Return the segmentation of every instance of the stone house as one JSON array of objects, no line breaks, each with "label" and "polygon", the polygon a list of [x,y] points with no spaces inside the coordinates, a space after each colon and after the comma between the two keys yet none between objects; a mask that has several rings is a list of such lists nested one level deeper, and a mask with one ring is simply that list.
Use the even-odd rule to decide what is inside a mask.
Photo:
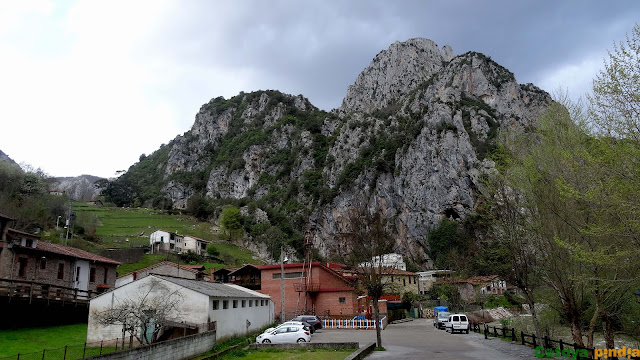
[{"label": "stone house", "polygon": [[428,270],[430,271],[417,272],[418,276],[418,294],[426,294],[433,284],[445,278],[450,278],[455,271],[451,270]]},{"label": "stone house", "polygon": [[274,322],[274,304],[268,296],[239,286],[191,279],[187,279],[155,274],[151,274],[142,279],[128,283],[91,299],[89,313],[87,337],[87,342],[111,341],[117,338],[122,338],[122,325],[103,325],[98,320],[100,313],[112,309],[116,309],[123,303],[127,301],[140,301],[141,297],[148,299],[160,298],[165,299],[167,294],[176,294],[175,300],[177,305],[165,319],[170,321],[173,328],[184,329],[198,329],[199,333],[206,329],[197,325],[216,322],[216,335],[218,340],[241,335],[260,329]]},{"label": "stone house", "polygon": [[386,287],[385,292],[391,294],[396,294],[401,296],[405,293],[409,292],[410,293],[418,294],[418,275],[415,273],[395,268],[382,268],[382,281]]},{"label": "stone house", "polygon": [[47,297],[52,296],[56,298],[67,297],[86,299],[97,293],[115,286],[117,261],[82,250],[68,246],[41,241],[38,236],[9,228],[8,223],[13,219],[0,213],[0,229],[2,236],[0,243],[0,283],[11,284],[22,291],[28,292],[31,296],[35,293],[40,297]]},{"label": "stone house", "polygon": [[457,288],[463,300],[468,303],[472,303],[482,298],[492,295],[503,295],[507,290],[507,283],[497,275],[492,275],[488,276],[477,276],[466,279],[443,279],[444,282],[450,283]]},{"label": "stone house", "polygon": [[204,273],[201,272],[188,266],[182,265],[167,261],[164,261],[157,264],[152,265],[142,269],[120,276],[116,279],[115,286],[118,287],[122,286],[134,281],[139,280],[151,274],[165,275],[188,279],[200,280],[204,279]]}]

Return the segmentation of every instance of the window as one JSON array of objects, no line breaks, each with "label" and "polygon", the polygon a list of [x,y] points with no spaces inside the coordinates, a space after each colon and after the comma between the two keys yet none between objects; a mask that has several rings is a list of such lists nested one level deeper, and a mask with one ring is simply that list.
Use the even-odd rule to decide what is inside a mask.
[{"label": "window", "polygon": [[64,263],[59,263],[58,270],[58,274],[57,278],[60,280],[63,280],[64,278]]},{"label": "window", "polygon": [[395,281],[394,280],[394,278],[392,275],[391,277],[391,282]]},{"label": "window", "polygon": [[174,245],[172,242],[170,245],[170,250],[173,250],[174,249]]},{"label": "window", "polygon": [[33,240],[31,239],[26,239],[26,247],[33,247]]},{"label": "window", "polygon": [[403,286],[406,286],[406,279],[402,279],[403,281]]},{"label": "window", "polygon": [[18,276],[23,277],[25,277],[28,263],[28,258],[19,258],[19,272]]},{"label": "window", "polygon": [[228,309],[228,300],[223,300],[223,309]]},{"label": "window", "polygon": [[93,266],[90,270],[90,280],[89,278],[90,283],[94,283],[95,281],[95,276],[96,270]]},{"label": "window", "polygon": [[252,307],[253,305],[253,300],[249,300],[249,307]]},{"label": "window", "polygon": [[237,308],[238,306],[238,300],[233,300],[233,308]]},{"label": "window", "polygon": [[275,332],[278,334],[286,333],[288,330],[288,328],[287,327],[282,327]]},{"label": "window", "polygon": [[40,261],[40,269],[42,270],[46,270],[46,260],[45,258],[41,258]]},{"label": "window", "polygon": [[346,304],[346,298],[344,297],[339,297],[339,303],[342,304]]},{"label": "window", "polygon": [[76,272],[76,277],[75,281],[78,282],[79,282],[79,280],[81,269],[80,267],[77,267]]},{"label": "window", "polygon": [[108,274],[108,268],[106,267],[104,267],[104,279],[103,284],[107,284]]},{"label": "window", "polygon": [[[290,273],[285,273],[284,276],[285,279],[297,278],[301,278],[303,277],[303,273],[301,272],[288,272]],[[280,277],[281,273],[274,273],[273,275],[273,279],[280,279]]]},{"label": "window", "polygon": [[161,236],[160,239],[161,241],[159,242],[164,242],[163,239],[165,237]]},{"label": "window", "polygon": [[218,300],[213,300],[212,303],[212,310],[218,310],[219,302]]},{"label": "window", "polygon": [[243,308],[246,307],[246,300],[242,300],[242,306]]}]

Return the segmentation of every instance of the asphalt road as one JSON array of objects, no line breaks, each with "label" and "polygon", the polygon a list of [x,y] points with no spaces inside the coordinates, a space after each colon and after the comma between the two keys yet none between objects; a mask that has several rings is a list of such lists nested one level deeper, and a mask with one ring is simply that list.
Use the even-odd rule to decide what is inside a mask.
[{"label": "asphalt road", "polygon": [[[433,327],[431,319],[417,319],[410,322],[389,325],[382,333],[382,344],[388,351],[376,351],[366,359],[440,359],[444,360],[489,359],[495,360],[536,359],[533,349],[498,339],[485,340],[483,336],[475,333],[465,334],[451,334]],[[335,342],[358,341],[361,346],[376,341],[375,331],[369,330],[337,330],[323,329],[315,333],[312,338],[312,342]]]}]

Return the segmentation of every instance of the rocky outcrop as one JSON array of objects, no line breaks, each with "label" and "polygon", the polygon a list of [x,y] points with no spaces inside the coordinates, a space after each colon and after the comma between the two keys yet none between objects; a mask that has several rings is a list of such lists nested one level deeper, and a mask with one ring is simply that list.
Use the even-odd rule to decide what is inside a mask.
[{"label": "rocky outcrop", "polygon": [[[217,98],[202,106],[191,130],[174,140],[164,172],[164,190],[177,207],[184,208],[189,197],[199,193],[221,205],[231,200],[258,206],[264,211],[259,220],[281,228],[288,238],[299,239],[308,219],[314,224],[313,243],[321,255],[328,255],[344,227],[346,210],[364,201],[371,210],[381,210],[389,220],[390,228],[396,239],[397,252],[404,255],[406,260],[425,267],[430,265],[426,250],[429,231],[443,219],[463,219],[474,211],[482,184],[480,180],[485,173],[496,171],[491,155],[500,136],[530,129],[552,101],[549,95],[531,84],[519,85],[513,74],[483,54],[471,52],[456,56],[448,45],[440,48],[429,39],[411,39],[404,42],[397,42],[378,54],[349,88],[341,107],[329,113],[316,109],[307,99],[270,90],[238,95],[230,99]],[[262,245],[252,245],[259,253],[266,254]]]},{"label": "rocky outcrop", "polygon": [[423,38],[416,38],[403,42],[396,42],[376,56],[371,63],[357,78],[354,84],[349,87],[341,108],[345,110],[352,110],[370,111],[377,108],[382,108],[399,99],[438,72],[453,58],[453,52],[450,46],[444,46],[441,50],[433,41]]},{"label": "rocky outcrop", "polygon": [[59,190],[63,191],[72,199],[76,201],[91,201],[96,199],[100,194],[100,190],[94,186],[95,182],[103,178],[90,175],[80,175],[82,176],[74,177],[52,178],[48,186],[50,190]]}]

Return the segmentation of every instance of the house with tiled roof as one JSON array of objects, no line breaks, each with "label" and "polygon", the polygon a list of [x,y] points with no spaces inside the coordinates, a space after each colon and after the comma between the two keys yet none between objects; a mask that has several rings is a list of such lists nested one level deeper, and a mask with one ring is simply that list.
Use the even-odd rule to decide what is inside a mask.
[{"label": "house with tiled roof", "polygon": [[198,255],[205,255],[207,246],[209,241],[189,235],[184,235],[174,232],[158,229],[150,234],[150,244],[152,253],[170,252],[179,254],[192,252]]},{"label": "house with tiled roof", "polygon": [[404,270],[390,267],[391,268],[383,268],[381,272],[382,276],[382,281],[386,288],[385,291],[387,293],[401,295],[408,292],[411,293],[418,294],[418,274]]},{"label": "house with tiled roof", "polygon": [[[189,265],[181,265],[168,261],[164,261],[120,276],[116,279],[115,286],[119,287],[134,281],[139,280],[151,274],[164,275],[180,278],[199,280],[204,279],[204,273]],[[201,264],[199,267],[203,267]]]},{"label": "house with tiled roof", "polygon": [[441,279],[445,282],[456,286],[463,300],[469,303],[473,303],[480,298],[486,297],[492,295],[502,295],[507,291],[508,287],[507,282],[498,276],[500,275],[491,275],[487,276],[476,276],[465,279],[453,279],[455,278]]},{"label": "house with tiled roof", "polygon": [[114,260],[73,247],[41,241],[39,236],[10,228],[7,224],[14,219],[0,213],[0,233],[2,237],[0,241],[0,295],[19,296],[23,297],[28,295],[29,299],[33,297],[59,299],[71,297],[75,299],[87,299],[96,293],[111,288],[115,285],[116,273],[116,268],[120,263]]}]

